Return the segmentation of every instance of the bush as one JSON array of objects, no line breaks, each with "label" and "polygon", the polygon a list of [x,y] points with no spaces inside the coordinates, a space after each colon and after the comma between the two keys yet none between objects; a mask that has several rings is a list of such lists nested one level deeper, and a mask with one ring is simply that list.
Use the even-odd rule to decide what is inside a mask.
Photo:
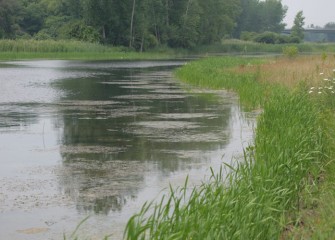
[{"label": "bush", "polygon": [[257,35],[257,33],[256,32],[252,32],[242,31],[240,37],[241,40],[248,41],[252,41]]},{"label": "bush", "polygon": [[62,29],[59,30],[60,34],[60,38],[67,39],[72,39],[94,43],[96,43],[100,41],[100,35],[98,31],[94,28],[90,26],[88,26],[82,21],[78,20],[74,20],[69,22],[60,28]]},{"label": "bush", "polygon": [[49,40],[53,38],[44,30],[39,31],[36,35],[35,33],[34,38],[36,40]]},{"label": "bush", "polygon": [[301,43],[301,39],[299,37],[295,36],[290,36],[290,43]]},{"label": "bush", "polygon": [[255,42],[270,44],[275,44],[277,40],[278,36],[279,35],[273,32],[263,32],[265,33],[258,34],[254,39]]},{"label": "bush", "polygon": [[287,46],[283,48],[283,54],[288,57],[291,58],[296,57],[298,55],[299,51],[297,47],[295,46]]}]

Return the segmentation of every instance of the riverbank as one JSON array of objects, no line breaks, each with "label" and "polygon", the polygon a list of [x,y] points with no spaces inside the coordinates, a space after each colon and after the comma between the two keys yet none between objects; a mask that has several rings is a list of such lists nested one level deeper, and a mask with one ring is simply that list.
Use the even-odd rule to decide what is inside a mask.
[{"label": "riverbank", "polygon": [[200,57],[214,55],[281,55],[285,47],[295,47],[298,52],[306,54],[313,54],[332,52],[335,48],[335,44],[329,43],[312,43],[290,44],[267,44],[244,41],[234,39],[228,40],[224,40],[220,43],[198,47],[194,49],[173,49],[163,46],[143,52],[139,52],[125,47],[121,47],[69,40],[24,40],[0,40],[0,60],[17,60],[40,59],[80,60],[124,60],[167,59],[182,58],[186,56],[195,56]]},{"label": "riverbank", "polygon": [[163,49],[159,51],[147,52],[137,52],[128,48],[122,47],[105,46],[100,44],[68,40],[61,40],[57,41],[53,40],[0,40],[0,60],[17,60],[40,59],[47,59],[51,60],[55,59],[64,60],[119,60],[156,59],[168,59],[175,58],[178,54],[169,49]]},{"label": "riverbank", "polygon": [[[325,54],[321,56],[304,57],[293,59],[283,58],[267,60],[232,58],[209,58],[187,64],[177,72],[177,76],[185,82],[204,88],[223,88],[238,92],[242,106],[251,109],[262,109],[263,113],[259,116],[254,144],[245,149],[244,163],[233,166],[224,165],[230,172],[225,179],[222,170],[214,169],[212,180],[187,194],[186,186],[176,190],[171,190],[171,195],[156,205],[144,205],[139,214],[130,219],[126,231],[126,239],[140,239],[144,236],[154,239],[282,239],[298,237],[325,239],[334,235],[332,227],[335,221],[324,213],[335,210],[326,202],[334,202],[333,179],[332,175],[334,139],[333,123],[335,103],[333,99],[334,72],[333,59]],[[326,225],[316,224],[328,222]],[[153,214],[148,213],[153,209]]]}]

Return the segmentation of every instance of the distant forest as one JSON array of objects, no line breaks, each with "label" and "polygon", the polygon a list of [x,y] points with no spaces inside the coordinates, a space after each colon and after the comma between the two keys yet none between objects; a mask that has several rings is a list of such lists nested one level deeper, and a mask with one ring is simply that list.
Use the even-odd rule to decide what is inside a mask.
[{"label": "distant forest", "polygon": [[139,50],[149,49],[162,45],[174,48],[190,48],[202,45],[212,44],[220,41],[225,38],[240,38],[243,32],[252,32],[256,33],[269,32],[280,33],[284,28],[283,19],[288,9],[278,0],[267,0],[263,1],[257,0],[0,0],[0,39],[27,39],[31,38],[38,39],[71,39],[129,47]]}]

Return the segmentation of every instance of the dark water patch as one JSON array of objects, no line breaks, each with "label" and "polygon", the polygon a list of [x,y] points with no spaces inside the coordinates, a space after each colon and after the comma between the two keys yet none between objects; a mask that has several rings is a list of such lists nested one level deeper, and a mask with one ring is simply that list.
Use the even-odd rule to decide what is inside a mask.
[{"label": "dark water patch", "polygon": [[123,95],[115,97],[115,99],[120,99],[137,100],[156,100],[173,99],[182,99],[186,97],[185,95],[167,94],[143,94],[139,95],[140,94],[136,95]]},{"label": "dark water patch", "polygon": [[20,61],[0,65],[0,84],[5,87],[0,90],[0,148],[1,177],[0,196],[1,225],[6,230],[0,233],[0,239],[20,239],[31,230],[48,228],[47,232],[33,234],[34,239],[61,239],[64,231],[68,233],[73,231],[79,222],[87,216],[92,215],[82,230],[84,237],[101,239],[105,234],[112,233],[114,239],[121,239],[125,224],[130,216],[139,210],[143,203],[160,195],[171,184],[175,186],[182,185],[189,174],[191,185],[198,185],[208,175],[209,167],[219,168],[221,162],[234,155],[238,155],[244,145],[252,139],[252,127],[240,112],[236,96],[226,91],[214,91],[193,89],[180,83],[173,78],[172,69],[184,63],[180,61],[100,61],[96,62],[82,61]]}]

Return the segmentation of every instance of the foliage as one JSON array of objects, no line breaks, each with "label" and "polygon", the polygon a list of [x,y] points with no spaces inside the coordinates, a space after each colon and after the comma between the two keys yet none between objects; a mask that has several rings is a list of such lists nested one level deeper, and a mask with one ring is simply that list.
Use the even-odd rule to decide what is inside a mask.
[{"label": "foliage", "polygon": [[273,0],[267,0],[263,1],[255,0],[241,0],[242,12],[240,17],[237,22],[237,26],[234,32],[234,37],[240,37],[241,33],[245,31],[261,33],[267,31],[279,33],[283,30],[285,26],[282,22],[286,14],[287,8],[282,5],[281,1]]},{"label": "foliage", "polygon": [[79,59],[90,60],[127,59],[158,59],[175,57],[177,55],[172,49],[165,49],[155,52],[139,53],[125,47],[116,47],[106,46],[101,44],[70,40],[45,40],[23,39],[18,40],[0,40],[0,60],[27,59]]},{"label": "foliage", "polygon": [[0,0],[0,39],[3,38],[13,38],[18,31],[17,20],[18,16],[15,15],[19,7],[17,1],[15,0]]},{"label": "foliage", "polygon": [[254,39],[256,42],[270,44],[275,44],[278,38],[278,35],[272,32],[263,32],[265,33],[258,34]]},{"label": "foliage", "polygon": [[298,55],[299,51],[297,47],[295,46],[287,46],[283,48],[283,54],[288,57],[291,58],[296,57]]},{"label": "foliage", "polygon": [[[301,42],[299,38],[291,35],[292,36],[278,34],[273,32],[262,32],[264,33],[256,34],[252,34],[253,38],[252,40],[256,42],[270,44],[282,44],[295,43],[299,43]],[[246,34],[245,32],[244,35]]]},{"label": "foliage", "polygon": [[296,15],[294,20],[294,24],[292,28],[292,36],[298,38],[301,42],[304,38],[304,34],[303,29],[304,31],[303,27],[305,23],[304,24],[304,19],[305,19],[302,11],[299,11]]},{"label": "foliage", "polygon": [[286,225],[298,223],[301,209],[301,194],[303,190],[316,185],[320,174],[328,160],[329,147],[330,141],[326,134],[327,130],[321,117],[322,111],[318,104],[310,98],[303,85],[291,91],[276,84],[270,85],[257,81],[257,71],[252,75],[247,71],[235,71],[238,64],[243,69],[253,65],[257,66],[259,60],[226,58],[211,58],[188,64],[176,73],[179,77],[198,86],[233,89],[244,99],[259,99],[254,102],[263,108],[263,112],[259,118],[256,131],[255,145],[245,149],[244,164],[226,165],[228,174],[226,179],[222,170],[216,175],[212,169],[213,176],[210,181],[197,188],[187,191],[187,181],[181,189],[171,190],[170,195],[158,202],[144,205],[139,214],[135,215],[129,220],[125,234],[126,239],[279,239]]},{"label": "foliage", "polygon": [[[254,31],[253,26],[257,26],[257,32],[267,29],[273,31],[280,31],[283,26],[281,22],[285,14],[285,9],[278,0],[272,0],[260,1],[252,0],[254,8],[248,10],[248,5],[242,4],[236,0],[127,0],[121,1],[111,0],[0,0],[0,38],[20,38],[30,36],[36,39],[70,39],[94,42],[98,41],[103,44],[122,45],[142,51],[162,45],[177,48],[186,48],[190,49],[205,44],[211,44],[219,42],[225,37],[230,37],[240,28],[244,31]],[[259,19],[256,25],[245,25],[245,17],[250,16],[252,20],[254,15],[258,15],[253,24]],[[248,11],[248,15],[243,14]]]},{"label": "foliage", "polygon": [[59,34],[60,38],[65,39],[70,39],[89,42],[99,42],[100,38],[100,35],[98,31],[94,28],[90,26],[88,26],[82,21],[78,20],[74,20],[69,22],[68,22],[59,28]]}]

